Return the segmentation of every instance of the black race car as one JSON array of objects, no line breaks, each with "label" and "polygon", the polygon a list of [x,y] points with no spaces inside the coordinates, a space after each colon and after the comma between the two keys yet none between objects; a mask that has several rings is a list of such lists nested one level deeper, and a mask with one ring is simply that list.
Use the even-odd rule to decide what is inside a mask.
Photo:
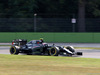
[{"label": "black race car", "polygon": [[71,46],[58,46],[54,45],[54,44],[50,46],[46,43],[44,43],[40,40],[33,40],[27,43],[27,40],[21,39],[15,39],[14,41],[13,39],[12,45],[10,49],[10,54],[17,55],[20,53],[24,53],[28,55],[45,55],[56,56],[60,55],[69,56],[78,55],[82,55],[82,52],[75,52],[75,49]]}]

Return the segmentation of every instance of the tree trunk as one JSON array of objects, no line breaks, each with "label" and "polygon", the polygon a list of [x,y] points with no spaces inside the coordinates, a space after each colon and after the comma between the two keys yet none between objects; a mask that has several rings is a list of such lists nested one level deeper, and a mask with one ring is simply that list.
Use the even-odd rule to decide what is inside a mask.
[{"label": "tree trunk", "polygon": [[79,0],[79,4],[78,8],[79,6],[78,11],[78,32],[85,32],[86,31],[85,26],[85,0]]}]

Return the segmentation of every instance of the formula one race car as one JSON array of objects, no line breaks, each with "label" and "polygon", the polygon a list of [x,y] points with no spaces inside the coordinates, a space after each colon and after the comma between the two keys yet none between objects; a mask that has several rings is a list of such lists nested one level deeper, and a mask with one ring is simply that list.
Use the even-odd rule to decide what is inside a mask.
[{"label": "formula one race car", "polygon": [[45,55],[56,56],[60,55],[69,56],[78,55],[82,55],[82,52],[75,52],[75,49],[71,46],[57,46],[53,44],[54,45],[50,46],[46,43],[42,43],[44,42],[40,40],[33,40],[27,43],[27,40],[21,39],[15,39],[14,41],[13,39],[12,45],[10,49],[10,54],[17,55],[20,53],[24,53],[28,55]]}]

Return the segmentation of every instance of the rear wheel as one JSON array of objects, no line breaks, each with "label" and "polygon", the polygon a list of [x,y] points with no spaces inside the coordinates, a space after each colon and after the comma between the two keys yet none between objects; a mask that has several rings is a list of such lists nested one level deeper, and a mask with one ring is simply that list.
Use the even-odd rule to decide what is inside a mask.
[{"label": "rear wheel", "polygon": [[14,46],[13,45],[10,49],[10,54],[17,55],[19,54],[19,49],[18,49]]},{"label": "rear wheel", "polygon": [[49,54],[52,56],[58,56],[59,52],[59,48],[57,47],[51,47],[49,51]]}]

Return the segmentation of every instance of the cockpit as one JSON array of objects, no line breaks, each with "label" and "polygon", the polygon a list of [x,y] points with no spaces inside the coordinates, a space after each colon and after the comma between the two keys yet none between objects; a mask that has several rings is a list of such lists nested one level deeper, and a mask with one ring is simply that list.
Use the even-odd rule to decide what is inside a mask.
[{"label": "cockpit", "polygon": [[29,42],[27,43],[29,44],[41,44],[41,41],[39,40],[33,40]]}]

